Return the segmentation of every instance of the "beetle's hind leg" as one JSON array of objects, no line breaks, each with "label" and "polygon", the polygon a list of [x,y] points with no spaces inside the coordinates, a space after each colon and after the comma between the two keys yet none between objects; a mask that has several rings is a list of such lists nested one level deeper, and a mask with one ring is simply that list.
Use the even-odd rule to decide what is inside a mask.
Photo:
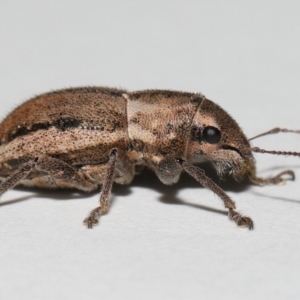
[{"label": "beetle's hind leg", "polygon": [[61,160],[55,158],[47,157],[48,156],[39,158],[35,167],[36,170],[44,172],[52,178],[57,187],[64,188],[75,188],[87,192],[94,190],[98,187],[98,182],[94,181],[90,178],[85,175],[85,173],[74,168],[67,163]]},{"label": "beetle's hind leg", "polygon": [[0,196],[8,190],[13,188],[15,186],[33,170],[37,164],[38,158],[36,158],[29,161],[25,164],[19,169],[12,173],[11,175],[1,182],[0,187]]},{"label": "beetle's hind leg", "polygon": [[[79,171],[63,161],[58,159],[46,156],[42,156],[30,160],[15,171],[0,184],[0,195],[1,195],[8,190],[19,184],[26,184],[26,180],[32,182],[32,186],[45,187],[76,188],[80,190],[86,191],[90,191],[97,188],[98,183],[85,176],[84,172]],[[52,181],[52,185],[46,183],[43,179],[39,179],[39,177],[36,177],[29,179],[30,173],[35,171],[44,173],[49,177],[51,177]]]}]

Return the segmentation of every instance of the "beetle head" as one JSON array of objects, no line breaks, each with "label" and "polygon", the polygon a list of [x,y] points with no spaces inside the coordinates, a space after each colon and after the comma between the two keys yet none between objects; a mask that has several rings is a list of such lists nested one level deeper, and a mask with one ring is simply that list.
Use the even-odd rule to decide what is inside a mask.
[{"label": "beetle head", "polygon": [[220,177],[226,174],[230,174],[237,180],[242,179],[246,174],[250,175],[255,173],[255,168],[254,159],[247,139],[241,129],[228,113],[210,100],[205,99],[199,108],[193,120],[191,128],[189,145],[187,151],[187,158],[190,163],[197,163],[205,161],[211,161],[214,165]]}]

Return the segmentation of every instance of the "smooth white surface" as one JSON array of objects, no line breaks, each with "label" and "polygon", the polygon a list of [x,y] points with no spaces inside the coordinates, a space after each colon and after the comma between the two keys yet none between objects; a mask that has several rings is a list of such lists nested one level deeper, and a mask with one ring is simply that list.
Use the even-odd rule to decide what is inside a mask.
[{"label": "smooth white surface", "polygon": [[[114,186],[112,207],[108,215],[101,218],[100,226],[88,231],[82,224],[83,217],[97,204],[99,194],[86,195],[22,190],[10,191],[1,197],[0,212],[0,299],[268,299],[300,299],[300,257],[300,187],[299,180],[280,187],[259,187],[230,182],[221,185],[235,201],[239,210],[251,216],[255,223],[255,230],[251,232],[236,227],[227,217],[218,197],[186,176],[174,187],[163,186],[153,174],[147,172],[135,180],[132,186]],[[239,123],[249,137],[277,126],[299,129],[300,65],[300,1],[75,1],[1,1],[0,8],[0,100],[0,113],[2,118],[18,104],[36,94],[58,88],[87,85],[104,85],[134,90],[156,88],[201,92],[227,110]],[[256,155],[259,174],[267,176],[291,167],[300,178],[300,158]],[[254,145],[270,149],[300,151],[300,135],[280,134],[255,140]]]}]

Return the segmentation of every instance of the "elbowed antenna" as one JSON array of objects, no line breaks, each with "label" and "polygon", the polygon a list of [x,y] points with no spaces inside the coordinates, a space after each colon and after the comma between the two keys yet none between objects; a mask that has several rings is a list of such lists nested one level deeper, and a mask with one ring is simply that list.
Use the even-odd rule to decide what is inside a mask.
[{"label": "elbowed antenna", "polygon": [[286,133],[288,132],[300,134],[300,130],[294,130],[282,128],[277,127],[275,128],[274,128],[261,134],[255,136],[247,140],[250,141],[254,139],[264,136],[272,134],[275,134],[281,132]]},{"label": "elbowed antenna", "polygon": [[[252,174],[249,174],[249,177],[252,182],[259,185],[265,185],[282,184],[287,180],[294,180],[295,176],[294,172],[290,170],[287,170],[280,173],[275,176],[264,179]],[[259,153],[263,154],[265,153],[275,155],[293,156],[300,157],[300,152],[290,151],[271,150],[267,150],[257,147],[252,147],[248,149],[255,153]],[[288,132],[300,134],[300,130],[294,130],[276,127],[271,130],[267,131],[263,133],[253,137],[250,139],[248,139],[248,141],[264,136],[281,132],[286,133]],[[289,178],[284,179],[283,176],[285,175],[289,175]]]},{"label": "elbowed antenna", "polygon": [[254,147],[250,148],[251,151],[257,153],[262,153],[262,154],[266,153],[276,155],[294,156],[296,156],[300,157],[300,152],[286,151],[267,150],[259,148],[260,147]]},{"label": "elbowed antenna", "polygon": [[[254,147],[250,148],[251,151],[257,153],[266,153],[276,155],[295,156],[300,156],[300,152],[288,151],[284,151],[268,150],[262,149],[258,147]],[[275,127],[275,128],[255,136],[247,140],[250,141],[257,138],[268,135],[273,134],[280,133],[278,132],[289,133],[287,132],[293,133],[300,134],[300,130],[295,130],[283,128]]]}]

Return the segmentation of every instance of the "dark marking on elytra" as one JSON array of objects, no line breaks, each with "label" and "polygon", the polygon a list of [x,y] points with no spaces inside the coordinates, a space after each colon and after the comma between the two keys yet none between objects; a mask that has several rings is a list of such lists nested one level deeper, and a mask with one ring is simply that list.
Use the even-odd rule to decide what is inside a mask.
[{"label": "dark marking on elytra", "polygon": [[8,137],[8,142],[20,136],[23,136],[30,133],[35,132],[39,130],[46,130],[50,128],[51,127],[55,127],[62,131],[65,131],[70,128],[75,128],[79,126],[82,122],[82,120],[71,118],[60,118],[60,119],[53,121],[55,122],[36,123],[34,124],[30,127],[23,126],[19,126],[14,133],[10,134]]},{"label": "dark marking on elytra", "polygon": [[79,126],[82,122],[83,121],[79,119],[69,118],[61,118],[63,119],[59,119],[54,122],[53,121],[53,126],[54,126],[59,129],[63,131],[67,130],[69,128],[75,128]]}]

